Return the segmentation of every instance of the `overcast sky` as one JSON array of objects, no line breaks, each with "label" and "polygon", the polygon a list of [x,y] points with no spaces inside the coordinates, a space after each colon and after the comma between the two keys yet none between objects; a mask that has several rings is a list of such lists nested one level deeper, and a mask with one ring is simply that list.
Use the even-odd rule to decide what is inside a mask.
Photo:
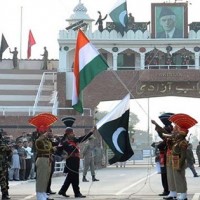
[{"label": "overcast sky", "polygon": [[[26,58],[27,53],[28,35],[30,28],[36,41],[36,45],[32,47],[32,58],[41,58],[40,54],[43,54],[43,47],[46,46],[49,52],[49,58],[58,59],[58,42],[57,42],[59,30],[65,29],[68,25],[66,21],[73,12],[74,7],[78,4],[79,0],[0,0],[0,34],[3,33],[9,45],[12,49],[16,46],[20,52],[20,35],[22,34],[22,58]],[[200,103],[199,99],[178,98],[167,98],[156,100],[152,98],[150,101],[150,118],[155,120],[162,111],[180,113],[181,112],[190,114],[200,122]],[[151,3],[161,3],[165,0],[127,0],[128,8],[128,12],[132,14],[137,22],[146,22],[151,21]],[[88,10],[87,13],[92,19],[96,20],[98,19],[98,15],[97,11],[100,11],[104,17],[112,8],[116,1],[117,0],[81,0]],[[134,106],[132,104],[131,108],[135,114],[141,119],[140,127],[147,127],[147,100],[143,99]],[[199,8],[200,10],[200,0],[189,0],[189,5],[188,12],[189,14],[188,19],[188,23],[200,21]],[[4,58],[11,58],[8,48],[4,54]],[[97,29],[94,21],[93,26],[93,30]],[[109,16],[106,21],[111,21]],[[164,2],[173,2],[168,0]],[[177,1],[178,2],[186,2],[184,1]],[[22,26],[22,33],[21,31]]]},{"label": "overcast sky", "polygon": [[[20,52],[20,37],[22,34],[22,45],[21,52],[22,58],[26,58],[27,53],[28,33],[31,28],[34,37],[36,41],[36,45],[32,47],[32,58],[41,58],[40,54],[43,53],[43,47],[46,46],[49,51],[49,58],[54,58],[58,59],[58,42],[57,42],[59,30],[65,29],[68,25],[66,21],[70,16],[73,12],[74,7],[78,4],[79,0],[0,0],[0,34],[3,33],[9,45],[12,49],[16,46]],[[135,21],[141,22],[143,21],[147,22],[151,20],[151,3],[161,3],[165,0],[127,0],[128,8],[128,12],[132,14],[135,18]],[[98,19],[98,15],[97,11],[101,11],[102,15],[105,16],[112,8],[116,1],[117,0],[81,0],[88,10],[87,13],[92,19],[96,20]],[[189,5],[189,23],[193,21],[200,21],[199,9],[200,7],[200,0],[190,0],[191,5]],[[12,58],[8,50],[5,51],[4,58]],[[97,29],[94,20],[93,26],[93,30]],[[111,21],[109,16],[106,21]],[[175,2],[168,0],[164,2]],[[178,2],[184,2],[182,1],[177,1]]]},{"label": "overcast sky", "polygon": [[[200,99],[198,98],[193,98],[171,97],[160,97],[158,98],[148,98],[131,100],[130,109],[134,114],[136,114],[140,121],[136,126],[137,129],[146,130],[148,130],[148,125],[149,125],[150,133],[153,133],[157,135],[155,131],[154,132],[154,127],[155,126],[150,123],[148,124],[148,120],[155,120],[160,126],[164,126],[161,122],[158,117],[161,113],[165,112],[169,112],[177,114],[178,113],[184,113],[189,115],[196,119],[199,123],[195,127],[191,128],[190,132],[191,134],[198,136],[200,141]],[[113,109],[117,104],[120,101],[115,101],[113,102],[102,102],[98,105],[99,110],[105,111],[109,111]]]}]

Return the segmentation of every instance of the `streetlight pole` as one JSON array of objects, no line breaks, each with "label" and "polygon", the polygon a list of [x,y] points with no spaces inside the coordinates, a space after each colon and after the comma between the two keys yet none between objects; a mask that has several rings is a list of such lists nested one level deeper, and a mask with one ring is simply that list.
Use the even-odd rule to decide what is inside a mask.
[{"label": "streetlight pole", "polygon": [[22,24],[23,20],[23,8],[21,5],[21,9],[20,22],[20,61],[22,57],[22,32],[23,22]]}]

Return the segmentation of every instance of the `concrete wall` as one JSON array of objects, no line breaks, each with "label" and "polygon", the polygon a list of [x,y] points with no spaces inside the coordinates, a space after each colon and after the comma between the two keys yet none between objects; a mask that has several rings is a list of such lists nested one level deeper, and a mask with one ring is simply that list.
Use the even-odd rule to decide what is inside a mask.
[{"label": "concrete wall", "polygon": [[[39,60],[31,60],[23,59],[18,61],[18,65],[19,69],[28,69],[26,70],[33,69],[37,69],[37,70],[42,68],[42,65],[43,61],[38,59]],[[13,67],[13,63],[12,59],[3,59],[1,63],[0,61],[0,69],[12,69]],[[50,70],[54,70],[58,68],[59,62],[58,60],[49,60],[48,65],[48,69]]]}]

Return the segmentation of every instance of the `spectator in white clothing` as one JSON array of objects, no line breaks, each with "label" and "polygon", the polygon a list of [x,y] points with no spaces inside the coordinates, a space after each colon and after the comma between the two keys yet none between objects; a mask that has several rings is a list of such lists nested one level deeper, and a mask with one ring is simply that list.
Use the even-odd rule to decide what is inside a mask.
[{"label": "spectator in white clothing", "polygon": [[23,148],[24,148],[26,152],[26,156],[25,160],[26,164],[25,179],[26,180],[28,180],[32,166],[32,155],[33,155],[31,147],[29,147],[29,144],[27,140],[24,140],[23,143]]},{"label": "spectator in white clothing", "polygon": [[12,147],[12,154],[11,165],[9,171],[9,180],[11,181],[16,180],[14,181],[18,181],[20,180],[19,177],[20,164],[20,160],[19,156],[18,151],[15,145],[13,146]]}]

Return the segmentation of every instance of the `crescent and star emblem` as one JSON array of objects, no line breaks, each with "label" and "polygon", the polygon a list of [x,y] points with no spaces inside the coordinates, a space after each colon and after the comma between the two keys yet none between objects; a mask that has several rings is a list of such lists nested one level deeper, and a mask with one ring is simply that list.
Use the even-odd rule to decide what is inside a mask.
[{"label": "crescent and star emblem", "polygon": [[118,151],[123,154],[125,153],[120,149],[120,148],[118,144],[118,138],[121,132],[122,133],[124,131],[126,131],[126,129],[122,127],[120,127],[113,133],[112,138],[112,140],[114,145],[117,150]]},{"label": "crescent and star emblem", "polygon": [[125,16],[127,15],[127,11],[124,11],[120,13],[119,18],[120,23],[125,27],[126,26],[125,21]]}]

